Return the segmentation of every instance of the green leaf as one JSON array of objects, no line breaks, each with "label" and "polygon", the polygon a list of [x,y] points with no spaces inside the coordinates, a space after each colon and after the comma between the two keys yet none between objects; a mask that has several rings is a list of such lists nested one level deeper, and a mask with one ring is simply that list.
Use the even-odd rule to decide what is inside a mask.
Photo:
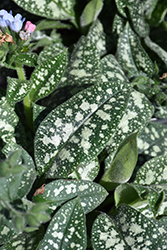
[{"label": "green leaf", "polygon": [[146,162],[138,171],[135,179],[134,184],[146,185],[157,184],[163,184],[167,183],[167,157],[165,156],[158,156],[160,157],[156,157]]},{"label": "green leaf", "polygon": [[101,56],[107,53],[106,44],[106,35],[104,31],[102,23],[97,19],[91,26],[87,35],[87,38],[91,40],[96,46],[96,47],[98,50]]},{"label": "green leaf", "polygon": [[18,118],[14,110],[7,102],[5,98],[6,97],[2,97],[0,101],[0,138],[6,143],[11,142],[11,140],[16,140],[12,137],[14,137],[14,134],[15,128],[18,122]]},{"label": "green leaf", "polygon": [[72,177],[73,179],[86,180],[93,181],[97,176],[100,169],[100,167],[98,159],[99,158],[95,158],[95,160],[91,161],[89,164],[85,166],[86,165],[80,165],[77,169],[77,170],[70,174],[69,177]]},{"label": "green leaf", "polygon": [[166,66],[167,64],[167,52],[163,49],[157,44],[152,41],[149,37],[146,37],[144,40],[147,46],[158,55],[165,64]]},{"label": "green leaf", "polygon": [[134,133],[125,139],[121,144],[118,149],[114,159],[110,167],[105,173],[102,178],[100,183],[104,186],[109,190],[113,190],[113,184],[122,183],[123,183],[127,182],[130,178],[136,165],[138,155],[137,146],[137,133]]},{"label": "green leaf", "polygon": [[[15,237],[4,245],[3,247],[4,247],[4,250],[15,250],[32,249],[34,250],[37,249],[39,242],[42,238],[43,236],[44,230],[42,227],[37,231],[33,233],[28,233],[28,234],[24,232]],[[2,249],[0,248],[2,250],[3,250],[3,248]]]},{"label": "green leaf", "polygon": [[101,71],[100,56],[98,50],[93,42],[89,39],[83,36],[82,36],[76,45],[71,56],[70,63],[69,61],[68,76],[68,84],[71,85],[84,85],[89,84],[89,85],[93,84],[97,84],[100,80],[101,76]]},{"label": "green leaf", "polygon": [[80,26],[83,28],[85,28],[95,21],[101,10],[103,6],[103,1],[101,0],[92,0],[88,2],[84,9],[80,18]]},{"label": "green leaf", "polygon": [[139,196],[136,190],[133,186],[134,185],[132,185],[128,183],[125,183],[120,185],[115,189],[114,194],[115,203],[116,207],[117,207],[122,204],[128,204],[130,205],[134,203],[139,200]]},{"label": "green leaf", "polygon": [[12,221],[8,219],[3,218],[1,219],[0,228],[0,244],[4,244],[10,240],[19,233],[15,231],[13,225]]},{"label": "green leaf", "polygon": [[146,243],[148,247],[148,249],[165,249],[166,247],[166,234],[164,238],[164,235],[162,229],[162,227],[158,227],[156,223],[156,220],[155,222],[146,217],[142,214],[136,210],[126,205],[121,205],[113,216],[113,219],[121,235],[128,247],[128,249],[146,249]]},{"label": "green leaf", "polygon": [[74,198],[76,199],[71,200],[61,207],[55,215],[50,223],[46,233],[38,249],[40,250],[45,249],[46,245],[51,250],[56,248],[59,249],[75,249],[86,250],[87,241],[86,236],[86,225],[85,216],[82,207],[78,198]]},{"label": "green leaf", "polygon": [[129,5],[128,6],[128,10],[129,8],[130,15],[133,25],[134,29],[139,36],[142,37],[146,37],[149,33],[150,29],[149,28],[149,24],[146,22],[144,14],[145,10],[145,4],[139,0],[138,4],[136,0],[135,2]]},{"label": "green leaf", "polygon": [[167,139],[166,141],[167,133],[167,127],[166,125],[153,122],[150,122],[147,127],[146,126],[140,134],[139,132],[138,139],[138,150],[140,154],[145,154],[143,155],[154,157],[162,155],[167,155]]},{"label": "green leaf", "polygon": [[155,113],[155,117],[163,119],[163,118],[166,119],[167,115],[167,106],[158,106],[156,112]]},{"label": "green leaf", "polygon": [[61,78],[64,72],[64,70],[66,66],[66,58],[67,50],[66,50],[61,53],[55,57],[45,61],[35,68],[34,72],[32,74],[30,79],[33,84],[29,94],[30,100],[34,102],[48,95],[53,91],[60,81]]},{"label": "green leaf", "polygon": [[124,31],[120,36],[117,47],[117,57],[118,61],[122,67],[127,73],[129,78],[130,77],[140,75],[144,73],[151,77],[154,73],[155,75],[155,70],[154,65],[142,46],[138,37],[132,30],[128,22],[125,27]]},{"label": "green leaf", "polygon": [[111,218],[105,214],[102,214],[98,216],[94,222],[92,229],[91,236],[92,245],[94,250],[115,250],[117,249],[126,250],[128,249],[126,244],[121,235],[117,227],[112,219],[113,218]]},{"label": "green leaf", "polygon": [[34,14],[38,16],[43,16],[48,18],[49,19],[56,19],[65,20],[71,18],[73,18],[74,14],[73,7],[75,3],[75,1],[73,0],[66,0],[68,1],[59,0],[55,2],[54,0],[51,0],[48,2],[44,0],[31,0],[27,2],[26,0],[14,0],[15,3],[21,7],[29,12]]},{"label": "green leaf", "polygon": [[8,102],[11,104],[9,105],[14,105],[15,103],[20,101],[24,99],[30,90],[32,85],[30,80],[22,80],[14,78],[8,77],[7,78],[8,82],[7,91],[6,97]]},{"label": "green leaf", "polygon": [[[130,0],[115,0],[117,8],[121,15],[124,15],[122,16],[127,17],[127,15],[124,9],[129,5],[134,3]],[[136,3],[137,5],[139,2],[139,0],[137,0]]]},{"label": "green leaf", "polygon": [[63,23],[59,21],[53,20],[43,19],[45,20],[40,21],[37,25],[35,31],[39,30],[54,29],[60,29],[67,28],[71,28],[71,25]]},{"label": "green leaf", "polygon": [[106,151],[107,149],[108,154],[110,154],[106,159],[105,164],[106,164],[105,168],[108,169],[110,166],[113,160],[113,158],[118,148],[118,147],[123,140],[131,134],[136,132],[138,131],[142,131],[150,120],[153,114],[154,109],[153,107],[146,97],[142,94],[136,91],[133,91],[130,96],[128,105],[124,115],[117,128],[114,134],[111,138],[107,144]]},{"label": "green leaf", "polygon": [[36,53],[22,53],[18,54],[15,58],[15,61],[22,64],[33,67],[33,66],[37,66],[37,62],[38,56]]},{"label": "green leaf", "polygon": [[67,201],[78,196],[79,196],[84,212],[84,213],[88,213],[90,212],[102,203],[108,194],[106,190],[101,186],[99,184],[88,181],[80,180],[55,180],[57,181],[53,181],[45,186],[45,188],[44,192],[42,196],[36,196],[34,197],[34,201],[39,202],[46,202],[50,204],[50,209],[54,210],[61,205]]},{"label": "green leaf", "polygon": [[164,20],[166,14],[167,8],[167,2],[164,0],[160,0],[162,1],[158,1],[158,2],[155,9],[154,10],[152,14],[150,22],[152,24],[150,25],[157,26]]},{"label": "green leaf", "polygon": [[[47,171],[47,176],[51,178],[60,177],[67,177],[72,172],[81,164],[87,164],[96,157],[103,148],[114,132],[120,120],[124,113],[129,96],[129,89],[125,89],[122,91],[110,90],[115,85],[113,85],[107,94],[106,89],[103,84],[103,88],[99,88],[99,84],[89,88],[75,96],[52,111],[40,125],[37,131],[35,141],[35,156],[37,164],[37,167],[41,174]],[[66,119],[64,119],[64,114],[67,113]],[[105,96],[103,96],[103,91],[105,91]],[[115,91],[115,94],[111,92]],[[102,99],[104,103],[101,103]],[[75,101],[75,107],[73,104]],[[93,129],[91,128],[93,123]]]},{"label": "green leaf", "polygon": [[61,43],[54,43],[48,46],[45,46],[45,47],[40,53],[38,57],[38,64],[40,64],[45,61],[52,58],[53,61],[55,57],[56,56],[64,51],[65,48],[63,44]]}]

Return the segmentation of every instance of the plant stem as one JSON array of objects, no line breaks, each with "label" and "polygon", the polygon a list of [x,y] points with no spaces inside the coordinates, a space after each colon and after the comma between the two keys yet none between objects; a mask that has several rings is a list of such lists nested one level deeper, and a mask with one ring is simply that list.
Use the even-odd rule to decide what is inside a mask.
[{"label": "plant stem", "polygon": [[[31,104],[29,97],[29,95],[28,95],[24,98],[23,103],[25,112],[27,123],[31,130],[34,131],[33,126],[33,121],[32,117]],[[22,64],[16,62],[15,65],[16,65],[16,69],[18,77],[21,80],[26,80],[25,74],[23,68]]]}]

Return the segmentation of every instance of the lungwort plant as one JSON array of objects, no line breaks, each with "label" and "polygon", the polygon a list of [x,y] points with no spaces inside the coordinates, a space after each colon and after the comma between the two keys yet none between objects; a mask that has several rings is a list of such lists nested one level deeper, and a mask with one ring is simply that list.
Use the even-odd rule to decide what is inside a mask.
[{"label": "lungwort plant", "polygon": [[167,82],[166,78],[167,54],[167,20],[165,15],[167,10],[167,2],[155,0],[88,0],[83,1],[71,0],[28,0],[14,0],[14,2],[9,1],[12,11],[0,3],[0,45],[1,75],[6,75],[7,86],[0,89],[0,147],[1,151],[0,172],[0,250],[50,250],[54,249],[65,250],[69,249],[118,250],[130,249],[135,250],[167,250],[167,128],[163,121],[167,116]]}]

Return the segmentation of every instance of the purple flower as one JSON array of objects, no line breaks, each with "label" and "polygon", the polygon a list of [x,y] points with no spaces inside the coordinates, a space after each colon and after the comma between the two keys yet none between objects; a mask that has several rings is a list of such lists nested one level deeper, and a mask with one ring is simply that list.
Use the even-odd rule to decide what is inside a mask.
[{"label": "purple flower", "polygon": [[18,32],[21,30],[23,23],[25,20],[25,18],[22,19],[22,15],[21,14],[17,14],[14,18],[11,10],[9,14],[8,12],[4,10],[0,10],[0,25],[1,27],[5,27],[9,26],[13,31]]}]

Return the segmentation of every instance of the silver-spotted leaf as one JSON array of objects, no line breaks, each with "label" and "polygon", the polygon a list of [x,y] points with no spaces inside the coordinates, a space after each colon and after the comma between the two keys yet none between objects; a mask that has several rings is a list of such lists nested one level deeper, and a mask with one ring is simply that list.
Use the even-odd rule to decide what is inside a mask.
[{"label": "silver-spotted leaf", "polygon": [[122,250],[126,250],[128,249],[126,244],[117,227],[112,219],[113,218],[111,218],[105,214],[102,214],[98,216],[94,222],[92,229],[91,235],[91,239],[92,245],[94,250],[117,250],[115,249]]},{"label": "silver-spotted leaf", "polygon": [[143,129],[147,124],[150,120],[153,114],[154,109],[153,107],[146,97],[142,94],[136,91],[132,91],[131,95],[130,96],[127,108],[123,117],[118,126],[118,127],[115,132],[114,135],[107,144],[107,150],[110,155],[106,158],[106,168],[107,170],[113,160],[114,154],[115,154],[118,147],[122,141],[132,133],[134,133],[138,131],[142,131]]},{"label": "silver-spotted leaf", "polygon": [[14,78],[8,77],[7,79],[8,81],[7,92],[6,96],[7,100],[10,104],[10,105],[14,105],[15,103],[20,101],[24,99],[30,90],[32,85],[30,80],[22,80]]},{"label": "silver-spotted leaf", "polygon": [[18,122],[18,117],[15,112],[13,108],[9,105],[5,97],[2,97],[0,101],[0,138],[6,143],[13,141],[15,142],[14,134],[15,132],[15,128]]},{"label": "silver-spotted leaf", "polygon": [[86,234],[86,224],[85,215],[83,211],[82,207],[80,203],[79,198],[76,198],[72,200],[63,205],[54,216],[50,223],[48,227],[45,235],[39,246],[38,250],[49,249],[47,250],[61,249],[72,250],[70,249],[78,250],[78,249],[82,250],[86,250],[87,243]]},{"label": "silver-spotted leaf", "polygon": [[166,234],[164,238],[164,236],[162,228],[157,226],[157,223],[152,220],[151,220],[133,208],[129,206],[125,205],[121,205],[117,210],[113,217],[112,217],[116,225],[119,232],[124,240],[126,244],[129,248],[127,249],[135,249],[137,248],[141,250],[151,249],[155,249],[159,250],[166,249]]},{"label": "silver-spotted leaf", "polygon": [[22,53],[18,54],[15,58],[15,61],[18,63],[33,67],[36,66],[37,66],[38,55],[35,53]]},{"label": "silver-spotted leaf", "polygon": [[60,81],[65,69],[66,65],[66,58],[67,50],[64,51],[58,55],[52,58],[42,62],[39,66],[36,67],[32,74],[30,79],[33,84],[29,94],[30,100],[34,102],[40,99],[49,95],[53,91]]},{"label": "silver-spotted leaf", "polygon": [[150,122],[147,127],[144,128],[138,136],[138,152],[141,154],[145,154],[143,155],[154,157],[162,155],[167,155],[167,127],[166,125],[154,122]]},{"label": "silver-spotted leaf", "polygon": [[74,16],[74,12],[73,7],[75,3],[75,1],[73,0],[66,0],[68,1],[60,0],[57,1],[51,0],[49,2],[45,0],[29,0],[31,1],[23,0],[14,0],[15,3],[21,7],[29,12],[37,15],[38,16],[43,16],[48,18],[49,19],[57,19],[64,20],[72,18],[72,20]]},{"label": "silver-spotted leaf", "polygon": [[87,35],[87,36],[96,46],[101,56],[105,54],[106,54],[107,50],[106,49],[106,35],[104,31],[102,23],[97,19],[91,26]]},{"label": "silver-spotted leaf", "polygon": [[77,179],[93,181],[97,176],[100,169],[100,165],[97,157],[87,165],[80,165],[74,172],[69,175],[69,177],[72,177],[73,179]]},{"label": "silver-spotted leaf", "polygon": [[146,52],[142,46],[140,41],[138,37],[133,31],[130,26],[128,22],[124,29],[119,38],[118,44],[117,47],[117,57],[118,61],[122,67],[127,73],[129,78],[130,77],[131,77],[143,74],[147,74],[148,76],[152,76],[155,72],[155,68],[153,63]]},{"label": "silver-spotted leaf", "polygon": [[89,84],[89,85],[98,83],[101,79],[101,70],[100,57],[99,52],[95,45],[91,40],[86,37],[82,36],[77,43],[74,49],[69,63],[68,74],[68,84],[71,85],[77,85],[75,86],[81,85],[85,85]]},{"label": "silver-spotted leaf", "polygon": [[165,156],[158,156],[148,161],[138,170],[134,183],[137,184],[143,185],[160,184],[166,184],[167,182],[167,157]]},{"label": "silver-spotted leaf", "polygon": [[76,197],[77,196],[80,198],[81,204],[85,213],[91,212],[94,209],[102,203],[108,194],[106,190],[100,185],[96,183],[90,182],[92,181],[76,180],[55,180],[57,181],[53,181],[45,186],[45,188],[44,192],[42,196],[36,196],[35,195],[34,200],[40,202],[44,201],[51,204],[50,209],[54,210],[62,204],[71,199]]}]

